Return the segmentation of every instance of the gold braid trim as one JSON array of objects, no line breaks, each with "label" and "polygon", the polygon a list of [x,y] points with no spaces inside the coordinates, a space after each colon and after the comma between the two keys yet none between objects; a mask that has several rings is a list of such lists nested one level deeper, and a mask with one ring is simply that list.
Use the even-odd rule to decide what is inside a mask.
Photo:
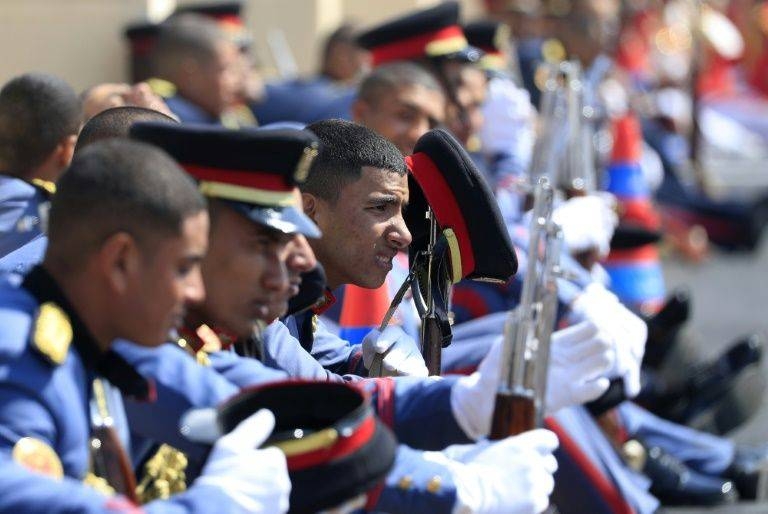
[{"label": "gold braid trim", "polygon": [[180,451],[168,445],[162,444],[153,457],[148,460],[144,467],[144,476],[136,491],[138,497],[142,504],[159,499],[166,499],[173,495],[186,490],[186,470],[188,463],[187,457]]},{"label": "gold braid trim", "polygon": [[107,496],[113,496],[117,493],[115,491],[104,478],[98,476],[91,472],[88,472],[83,480],[84,484],[101,493]]}]

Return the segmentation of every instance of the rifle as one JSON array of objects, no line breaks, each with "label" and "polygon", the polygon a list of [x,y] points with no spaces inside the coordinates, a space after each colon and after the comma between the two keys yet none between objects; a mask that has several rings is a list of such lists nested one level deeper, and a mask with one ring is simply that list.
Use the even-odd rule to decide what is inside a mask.
[{"label": "rifle", "polygon": [[583,76],[581,65],[576,61],[568,61],[560,63],[560,71],[562,75],[566,109],[567,133],[567,140],[564,157],[561,162],[556,186],[564,191],[567,197],[583,196],[595,190],[596,177],[594,155],[592,126],[588,123],[587,109],[585,109]]},{"label": "rifle", "polygon": [[103,379],[98,378],[93,380],[93,397],[91,403],[91,414],[92,424],[90,444],[92,472],[97,478],[102,480],[117,493],[122,495],[135,503],[138,503],[135,478],[132,466],[114,427],[113,419],[110,413],[108,394],[111,386]]},{"label": "rifle", "polygon": [[[408,276],[396,294],[379,327],[380,332],[386,328],[408,289],[412,291],[414,303],[422,321],[420,334],[422,354],[430,376],[440,375],[442,348],[450,344],[452,337],[451,325],[445,298],[449,298],[452,282],[449,271],[445,267],[444,257],[447,251],[446,234],[442,233],[438,236],[439,227],[432,208],[427,208],[425,218],[428,225],[428,241],[425,249],[415,254]],[[375,356],[369,372],[370,377],[382,377],[382,362],[385,354]]]},{"label": "rifle", "polygon": [[[540,178],[534,189],[534,200],[527,255],[528,259],[520,304],[510,312],[505,325],[501,364],[501,380],[496,396],[490,439],[497,440],[535,428],[543,418],[550,340],[557,308],[556,289],[556,278],[559,273],[558,265],[562,235],[559,228],[551,219],[554,191],[546,178]],[[537,266],[542,249],[544,251],[542,272],[538,273]]]}]

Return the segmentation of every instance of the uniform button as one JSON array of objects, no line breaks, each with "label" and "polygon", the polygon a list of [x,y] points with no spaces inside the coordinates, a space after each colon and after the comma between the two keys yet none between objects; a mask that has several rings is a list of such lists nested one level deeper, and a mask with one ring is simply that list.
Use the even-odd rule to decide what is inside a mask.
[{"label": "uniform button", "polygon": [[398,485],[399,489],[407,490],[411,488],[413,484],[413,479],[409,476],[406,475],[399,480]]},{"label": "uniform button", "polygon": [[442,480],[440,476],[435,476],[430,479],[427,485],[427,491],[433,494],[436,494],[441,490]]}]

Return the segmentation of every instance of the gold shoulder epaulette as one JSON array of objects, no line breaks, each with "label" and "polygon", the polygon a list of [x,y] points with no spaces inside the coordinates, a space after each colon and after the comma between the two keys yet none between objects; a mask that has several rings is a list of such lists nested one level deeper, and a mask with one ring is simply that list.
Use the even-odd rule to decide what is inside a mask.
[{"label": "gold shoulder epaulette", "polygon": [[56,185],[54,182],[41,179],[37,178],[32,179],[32,184],[44,190],[51,195],[56,194]]},{"label": "gold shoulder epaulette", "polygon": [[60,365],[65,361],[73,336],[73,332],[69,318],[59,306],[52,302],[46,302],[40,306],[35,322],[32,337],[32,344],[36,351],[47,359],[51,364]]},{"label": "gold shoulder epaulette", "polygon": [[175,95],[177,91],[176,85],[169,81],[155,77],[153,77],[146,80],[146,82],[154,93],[163,98],[169,98]]}]

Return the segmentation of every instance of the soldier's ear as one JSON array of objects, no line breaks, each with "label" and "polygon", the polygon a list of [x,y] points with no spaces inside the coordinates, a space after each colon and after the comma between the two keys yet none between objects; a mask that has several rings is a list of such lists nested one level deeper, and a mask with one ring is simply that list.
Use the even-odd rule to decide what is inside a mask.
[{"label": "soldier's ear", "polygon": [[309,193],[302,192],[301,196],[302,198],[302,204],[304,213],[314,221],[317,213],[318,199],[313,195]]},{"label": "soldier's ear", "polygon": [[126,232],[117,232],[106,239],[100,247],[97,253],[97,260],[99,269],[106,283],[113,293],[122,294],[132,287],[132,281],[139,267],[141,253],[134,238]]},{"label": "soldier's ear", "polygon": [[57,164],[60,169],[66,168],[70,163],[73,157],[75,147],[77,140],[77,135],[72,134],[66,137],[60,142],[55,151],[55,156]]}]

